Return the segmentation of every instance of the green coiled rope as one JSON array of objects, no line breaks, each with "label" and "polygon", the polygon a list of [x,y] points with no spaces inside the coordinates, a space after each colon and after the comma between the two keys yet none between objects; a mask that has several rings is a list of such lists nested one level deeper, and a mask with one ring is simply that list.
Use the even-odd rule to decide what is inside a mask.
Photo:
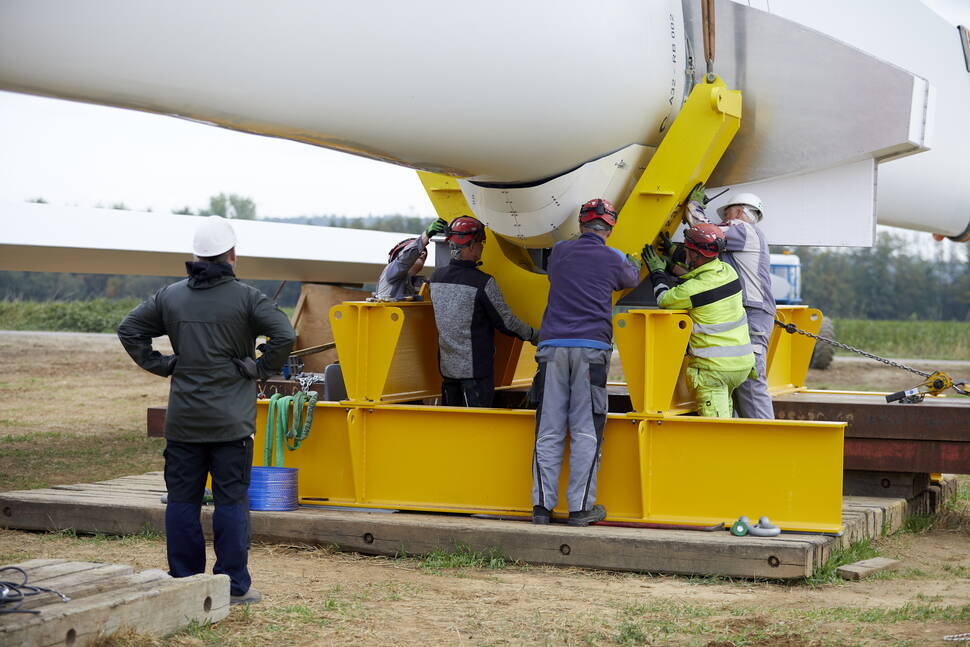
[{"label": "green coiled rope", "polygon": [[318,399],[317,393],[312,391],[308,394],[301,390],[292,396],[286,396],[276,393],[270,399],[267,411],[266,434],[264,449],[264,466],[284,467],[285,449],[296,450],[308,436],[312,425],[314,407]]}]

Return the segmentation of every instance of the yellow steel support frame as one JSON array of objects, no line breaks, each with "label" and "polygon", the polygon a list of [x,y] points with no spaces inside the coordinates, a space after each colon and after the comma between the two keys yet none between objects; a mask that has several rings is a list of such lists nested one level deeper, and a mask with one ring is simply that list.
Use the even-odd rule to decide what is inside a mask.
[{"label": "yellow steel support frame", "polygon": [[[648,418],[634,414],[610,414],[606,425],[597,501],[606,506],[610,520],[680,524],[730,523],[743,514],[753,519],[765,514],[785,530],[840,532],[843,423],[699,418],[692,416]],[[317,403],[312,433],[287,460],[287,465],[299,468],[299,487],[302,503],[354,507],[502,514],[525,516],[531,512],[531,465],[534,437],[534,412],[529,410],[479,409],[401,405],[349,406],[345,403]],[[256,428],[265,427],[266,402],[259,403]],[[559,500],[564,502],[569,467],[566,459]],[[259,456],[265,435],[258,433],[255,452]],[[556,511],[565,516],[563,504]]]},{"label": "yellow steel support frame", "polygon": [[[531,465],[534,437],[534,411],[394,405],[439,393],[436,334],[431,303],[348,303],[333,307],[330,317],[348,391],[347,401],[317,403],[311,434],[286,463],[298,468],[302,503],[346,506],[527,515],[531,510]],[[843,423],[696,418],[677,415],[694,409],[693,396],[684,386],[682,373],[691,323],[685,312],[644,309],[618,314],[614,330],[635,411],[607,417],[598,495],[612,520],[705,525],[767,515],[785,530],[840,532]],[[636,253],[661,232],[675,230],[686,194],[695,183],[706,180],[739,127],[741,97],[718,81],[697,85],[620,212],[619,224],[608,242],[623,252]],[[540,325],[548,294],[547,276],[533,272],[525,251],[487,231],[483,270],[494,276],[513,311],[535,328]],[[783,334],[772,339],[769,375],[773,387],[793,389],[803,384],[811,340]],[[496,356],[496,385],[526,384],[536,368],[530,346],[499,337]],[[420,177],[440,216],[448,220],[471,212],[454,178],[421,172]],[[805,309],[782,310],[781,317],[811,331],[818,312]],[[265,428],[266,401],[259,401],[257,428]],[[562,476],[560,501],[564,501],[568,467]],[[256,455],[265,439],[258,433]]]}]

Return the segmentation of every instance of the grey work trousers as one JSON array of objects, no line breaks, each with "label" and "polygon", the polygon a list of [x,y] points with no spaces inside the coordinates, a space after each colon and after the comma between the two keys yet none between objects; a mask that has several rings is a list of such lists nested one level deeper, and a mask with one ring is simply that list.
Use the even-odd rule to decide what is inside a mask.
[{"label": "grey work trousers", "polygon": [[596,488],[607,409],[606,381],[612,351],[578,347],[541,347],[536,354],[538,370],[532,389],[532,398],[538,402],[536,413],[536,435],[533,466],[532,503],[553,510],[558,502],[560,474],[564,456],[567,431],[570,443],[569,478],[566,493],[569,511],[573,512],[591,509],[596,500]]},{"label": "grey work trousers", "polygon": [[768,390],[766,375],[766,366],[767,350],[774,327],[775,314],[753,307],[745,307],[751,341],[755,351],[758,378],[749,378],[737,388],[734,394],[735,414],[743,418],[774,419],[773,403]]},{"label": "grey work trousers", "polygon": [[760,347],[755,347],[755,358],[758,377],[745,380],[733,393],[735,409],[738,416],[743,418],[774,419],[773,402],[768,390],[766,375],[766,362],[767,350]]}]

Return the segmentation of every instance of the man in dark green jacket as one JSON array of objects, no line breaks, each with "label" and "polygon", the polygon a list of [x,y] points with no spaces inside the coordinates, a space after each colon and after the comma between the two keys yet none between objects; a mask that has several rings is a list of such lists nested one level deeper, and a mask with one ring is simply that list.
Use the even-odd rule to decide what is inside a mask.
[{"label": "man in dark green jacket", "polygon": [[[212,571],[229,575],[232,604],[257,602],[262,596],[251,584],[248,568],[249,515],[248,490],[252,460],[257,390],[255,381],[277,373],[286,360],[296,336],[285,314],[259,290],[237,281],[234,273],[236,236],[230,224],[218,215],[207,218],[196,232],[192,248],[198,260],[186,263],[188,278],[163,288],[128,314],[119,326],[118,335],[127,352],[138,365],[148,371],[171,380],[165,430],[165,477],[168,494],[166,517],[167,552],[171,576],[184,577],[205,572],[205,544],[199,517],[207,475],[211,472],[214,498],[213,530],[216,561]],[[168,335],[175,353],[166,357],[151,347],[153,338]],[[267,335],[266,351],[255,360],[255,338]]]}]

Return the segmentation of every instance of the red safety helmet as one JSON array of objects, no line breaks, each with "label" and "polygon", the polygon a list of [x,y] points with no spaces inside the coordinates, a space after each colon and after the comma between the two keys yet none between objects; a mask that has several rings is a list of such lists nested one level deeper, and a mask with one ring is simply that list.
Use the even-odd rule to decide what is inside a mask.
[{"label": "red safety helmet", "polygon": [[618,215],[613,205],[608,201],[604,199],[592,199],[583,204],[580,209],[579,220],[580,224],[585,224],[594,220],[598,219],[603,221],[611,227],[615,226],[617,221]]},{"label": "red safety helmet", "polygon": [[685,246],[709,258],[716,257],[720,252],[724,251],[726,244],[726,239],[722,230],[719,226],[708,223],[701,223],[688,228],[684,234]]},{"label": "red safety helmet", "polygon": [[473,217],[469,216],[460,216],[451,222],[445,232],[447,242],[461,246],[465,246],[475,242],[480,242],[485,240],[485,227],[480,221]]},{"label": "red safety helmet", "polygon": [[389,252],[388,262],[393,261],[407,245],[417,238],[411,237],[403,240],[396,244]]}]

